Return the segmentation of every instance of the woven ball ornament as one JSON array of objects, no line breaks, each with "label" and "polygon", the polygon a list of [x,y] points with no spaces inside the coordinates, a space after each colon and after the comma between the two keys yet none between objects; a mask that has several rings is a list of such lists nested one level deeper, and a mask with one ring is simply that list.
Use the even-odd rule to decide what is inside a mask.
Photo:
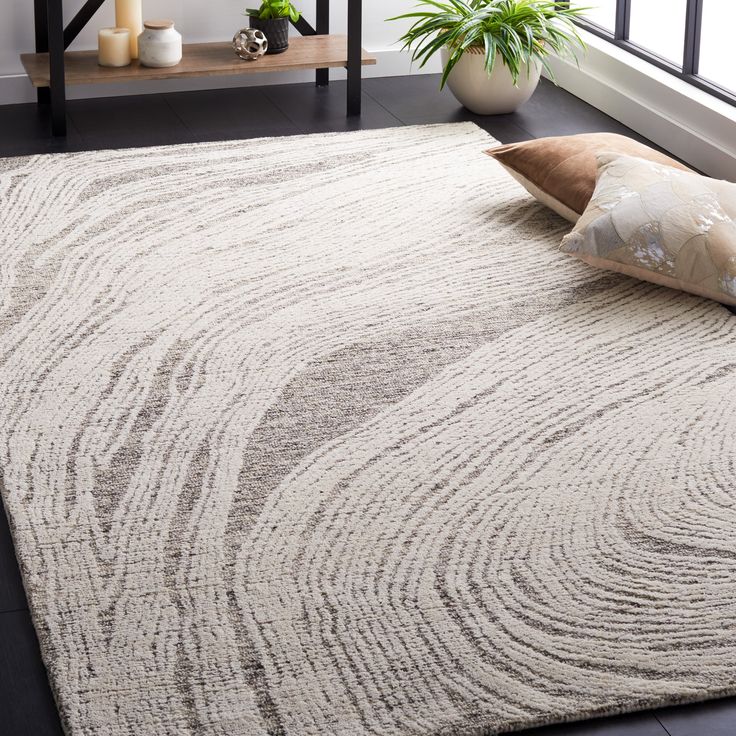
[{"label": "woven ball ornament", "polygon": [[244,28],[237,32],[233,38],[233,47],[240,58],[246,60],[255,60],[264,55],[268,48],[268,41],[265,35],[262,31],[250,28]]}]

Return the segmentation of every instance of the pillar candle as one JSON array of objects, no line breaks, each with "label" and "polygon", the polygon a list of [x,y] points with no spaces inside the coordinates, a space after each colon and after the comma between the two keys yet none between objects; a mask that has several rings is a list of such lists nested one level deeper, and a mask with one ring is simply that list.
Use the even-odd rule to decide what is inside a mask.
[{"label": "pillar candle", "polygon": [[116,27],[129,28],[130,34],[130,52],[133,59],[138,59],[138,37],[143,30],[142,0],[115,0]]},{"label": "pillar candle", "polygon": [[98,62],[100,66],[113,67],[120,67],[129,65],[131,62],[130,39],[130,31],[126,28],[104,28],[99,31],[98,36]]}]

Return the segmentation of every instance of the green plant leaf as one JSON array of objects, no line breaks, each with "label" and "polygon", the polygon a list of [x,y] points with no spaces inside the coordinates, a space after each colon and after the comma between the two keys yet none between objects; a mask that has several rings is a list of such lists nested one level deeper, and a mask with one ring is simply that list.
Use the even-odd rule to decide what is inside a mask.
[{"label": "green plant leaf", "polygon": [[590,8],[570,8],[570,1],[548,0],[421,0],[414,10],[388,20],[409,20],[413,23],[400,39],[403,48],[412,51],[412,59],[422,67],[444,46],[451,50],[442,75],[441,86],[445,84],[449,75],[464,53],[471,47],[483,48],[485,69],[490,75],[498,58],[508,69],[516,85],[523,69],[528,75],[536,62],[549,72],[548,55],[553,54],[572,58],[579,64],[576,48],[586,48],[573,22]]},{"label": "green plant leaf", "polygon": [[297,10],[290,0],[263,0],[259,9],[246,9],[246,15],[266,20],[280,18],[288,18],[294,22],[297,22],[301,16],[301,12]]}]

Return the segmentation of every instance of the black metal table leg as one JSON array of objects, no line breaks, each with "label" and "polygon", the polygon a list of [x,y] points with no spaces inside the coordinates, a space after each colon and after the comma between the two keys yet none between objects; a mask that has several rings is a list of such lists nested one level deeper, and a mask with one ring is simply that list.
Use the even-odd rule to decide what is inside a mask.
[{"label": "black metal table leg", "polygon": [[362,57],[362,0],[348,0],[348,50],[347,79],[347,115],[352,116],[361,115]]},{"label": "black metal table leg", "polygon": [[[316,33],[322,35],[329,34],[330,24],[330,11],[329,0],[317,0],[316,5]],[[325,68],[316,70],[316,82],[317,86],[327,86],[329,83],[329,68]]]},{"label": "black metal table leg", "polygon": [[[34,19],[35,41],[35,49],[37,53],[43,53],[48,52],[48,29],[47,0],[34,0]],[[37,88],[37,100],[38,104],[47,104],[51,101],[48,87]]]},{"label": "black metal table leg", "polygon": [[52,125],[52,135],[57,136],[66,136],[66,111],[64,57],[64,49],[65,51],[62,0],[47,0],[48,40],[49,51],[50,89],[50,94]]},{"label": "black metal table leg", "polygon": [[70,22],[64,31],[64,45],[67,49],[104,3],[105,0],[87,0]]}]

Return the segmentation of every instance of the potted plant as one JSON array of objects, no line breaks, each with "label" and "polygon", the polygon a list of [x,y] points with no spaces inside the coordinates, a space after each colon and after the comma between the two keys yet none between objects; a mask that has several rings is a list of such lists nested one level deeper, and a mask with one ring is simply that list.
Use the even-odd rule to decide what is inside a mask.
[{"label": "potted plant", "polygon": [[412,20],[413,24],[401,39],[404,49],[413,49],[412,60],[420,62],[421,69],[435,53],[440,52],[444,69],[441,81],[441,89],[447,84],[459,102],[475,113],[486,115],[512,112],[529,99],[536,88],[543,67],[554,78],[547,61],[549,54],[570,56],[576,60],[575,45],[584,46],[573,22],[587,8],[571,8],[570,3],[550,0],[421,0],[415,11],[389,20]]},{"label": "potted plant", "polygon": [[250,27],[262,31],[268,40],[268,47],[267,54],[273,54],[282,53],[288,49],[289,43],[289,27],[291,22],[296,22],[300,19],[301,15],[289,0],[263,0],[259,9],[247,9],[246,14],[250,19]]}]

